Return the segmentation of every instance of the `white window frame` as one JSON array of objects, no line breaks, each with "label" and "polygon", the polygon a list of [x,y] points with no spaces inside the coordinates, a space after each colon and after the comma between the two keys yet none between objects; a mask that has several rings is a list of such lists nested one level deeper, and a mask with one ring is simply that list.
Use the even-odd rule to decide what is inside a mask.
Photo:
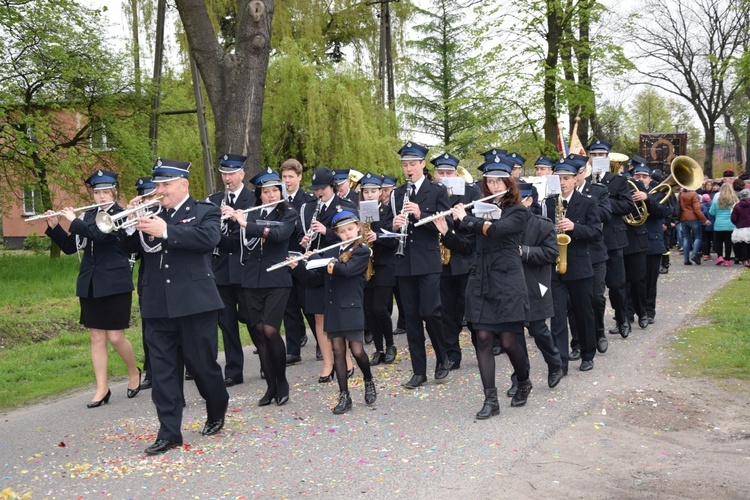
[{"label": "white window frame", "polygon": [[[23,188],[22,212],[24,216],[32,216],[37,214],[36,209],[36,193],[34,187]],[[29,203],[29,197],[31,202],[30,209],[29,211],[28,201]]]}]

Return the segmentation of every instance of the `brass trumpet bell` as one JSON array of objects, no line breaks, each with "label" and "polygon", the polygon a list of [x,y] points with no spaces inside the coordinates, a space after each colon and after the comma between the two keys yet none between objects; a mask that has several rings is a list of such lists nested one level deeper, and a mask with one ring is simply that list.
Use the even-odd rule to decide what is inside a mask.
[{"label": "brass trumpet bell", "polygon": [[670,167],[671,171],[670,176],[661,183],[652,189],[648,194],[653,194],[660,191],[665,191],[666,194],[661,203],[663,203],[670,198],[674,187],[678,185],[685,189],[693,190],[697,189],[701,186],[703,179],[703,171],[699,164],[693,159],[687,156],[678,156],[673,159]]}]

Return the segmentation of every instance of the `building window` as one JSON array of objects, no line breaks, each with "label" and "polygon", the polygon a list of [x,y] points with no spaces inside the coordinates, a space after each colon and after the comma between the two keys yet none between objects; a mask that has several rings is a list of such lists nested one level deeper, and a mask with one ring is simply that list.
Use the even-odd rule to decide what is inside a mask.
[{"label": "building window", "polygon": [[31,216],[36,214],[36,201],[35,190],[32,188],[24,188],[23,195],[23,216]]},{"label": "building window", "polygon": [[105,151],[113,149],[108,143],[108,140],[105,123],[98,119],[92,118],[89,138],[90,142],[90,149],[97,151]]}]

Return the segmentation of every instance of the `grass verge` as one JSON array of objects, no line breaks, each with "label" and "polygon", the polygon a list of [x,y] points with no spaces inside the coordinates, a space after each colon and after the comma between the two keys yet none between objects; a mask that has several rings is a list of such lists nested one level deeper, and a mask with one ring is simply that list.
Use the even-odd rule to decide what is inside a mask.
[{"label": "grass verge", "polygon": [[750,380],[750,308],[748,304],[750,285],[750,271],[745,270],[742,274],[719,290],[702,308],[698,315],[699,326],[689,327],[677,332],[674,348],[677,355],[673,360],[675,367],[681,374],[691,376],[705,376],[717,379],[731,379]]}]

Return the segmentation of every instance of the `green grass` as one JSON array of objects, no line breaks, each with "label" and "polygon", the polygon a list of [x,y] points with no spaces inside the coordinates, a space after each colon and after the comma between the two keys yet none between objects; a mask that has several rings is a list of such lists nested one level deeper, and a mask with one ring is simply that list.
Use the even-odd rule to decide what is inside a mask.
[{"label": "green grass", "polygon": [[701,326],[689,327],[677,333],[674,346],[677,356],[674,360],[675,368],[684,375],[693,376],[706,376],[718,379],[731,379],[750,380],[750,308],[747,303],[750,292],[750,271],[745,270],[741,275],[718,291],[703,307],[698,316],[698,322]]}]

